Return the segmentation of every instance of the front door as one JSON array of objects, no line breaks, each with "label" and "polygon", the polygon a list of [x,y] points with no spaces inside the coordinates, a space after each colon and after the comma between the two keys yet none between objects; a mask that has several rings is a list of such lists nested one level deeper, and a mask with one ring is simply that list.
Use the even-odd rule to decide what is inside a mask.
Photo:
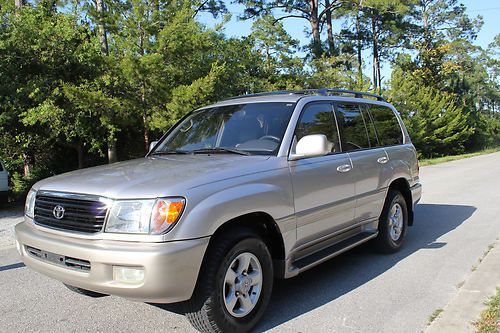
[{"label": "front door", "polygon": [[326,236],[337,231],[347,224],[352,223],[354,216],[354,182],[351,170],[352,166],[348,154],[342,152],[340,146],[338,132],[333,112],[333,104],[326,102],[316,102],[305,105],[296,128],[294,144],[304,136],[314,134],[324,134],[330,142],[332,147],[331,153],[325,156],[309,158],[289,162],[292,180],[297,220],[297,245],[299,246]]}]

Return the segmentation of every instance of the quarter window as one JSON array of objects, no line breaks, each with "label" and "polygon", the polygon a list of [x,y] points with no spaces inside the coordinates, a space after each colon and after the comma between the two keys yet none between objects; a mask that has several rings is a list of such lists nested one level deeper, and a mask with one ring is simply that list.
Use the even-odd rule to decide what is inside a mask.
[{"label": "quarter window", "polygon": [[333,112],[333,106],[329,103],[313,103],[306,106],[302,113],[295,131],[296,139],[298,141],[303,137],[307,135],[318,134],[323,134],[327,137],[328,141],[332,143],[332,148],[331,152],[339,152],[340,150],[338,134]]},{"label": "quarter window", "polygon": [[[358,105],[356,104],[340,103],[336,105],[336,112],[338,124],[341,133],[342,151],[350,151],[369,148],[370,146],[369,134],[365,124],[365,118]],[[370,121],[367,118],[366,121]]]},{"label": "quarter window", "polygon": [[378,136],[379,141],[381,146],[386,146],[402,144],[403,138],[401,127],[393,111],[389,107],[378,105],[371,105],[370,108],[371,113],[375,126]]}]

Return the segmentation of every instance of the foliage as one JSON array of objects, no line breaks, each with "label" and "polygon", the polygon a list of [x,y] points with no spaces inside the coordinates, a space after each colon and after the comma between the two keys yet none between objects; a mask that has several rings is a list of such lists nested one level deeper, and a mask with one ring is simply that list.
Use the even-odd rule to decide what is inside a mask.
[{"label": "foliage", "polygon": [[475,324],[478,333],[495,333],[499,331],[500,325],[500,288],[497,288],[497,291],[495,295],[488,300],[487,304],[487,308],[481,313],[480,318]]},{"label": "foliage", "polygon": [[[0,156],[13,176],[14,190],[21,196],[36,179],[78,168],[100,164],[114,160],[115,153],[121,160],[144,155],[150,141],[154,140],[190,110],[230,96],[263,91],[329,87],[349,89],[383,91],[400,111],[420,155],[426,157],[463,153],[500,145],[500,34],[486,50],[473,44],[483,20],[468,16],[463,5],[456,0],[325,0],[313,2],[298,0],[237,0],[246,7],[242,18],[253,20],[251,34],[241,38],[227,37],[223,30],[230,16],[223,0],[198,1],[194,0],[126,0],[26,1],[2,0],[0,8]],[[298,18],[307,20],[312,43],[303,45],[286,31],[283,20]],[[208,13],[220,22],[213,28],[208,28],[199,21],[201,11]],[[393,71],[384,88],[380,71],[381,63],[391,63]],[[372,56],[371,79],[366,74],[365,52]],[[332,29],[332,22],[338,21],[342,27],[336,35]]]}]

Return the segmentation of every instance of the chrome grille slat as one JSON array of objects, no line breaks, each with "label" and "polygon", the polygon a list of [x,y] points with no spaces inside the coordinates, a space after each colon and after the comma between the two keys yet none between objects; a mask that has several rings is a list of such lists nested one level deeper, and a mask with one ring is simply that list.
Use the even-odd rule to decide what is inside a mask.
[{"label": "chrome grille slat", "polygon": [[[58,196],[43,195],[37,196],[35,203],[35,213],[34,220],[36,224],[52,228],[68,231],[73,231],[87,233],[95,233],[102,230],[107,210],[106,204],[96,199],[92,200],[73,198],[65,198]],[[59,205],[65,208],[63,219],[56,219],[53,213],[54,208]]]}]

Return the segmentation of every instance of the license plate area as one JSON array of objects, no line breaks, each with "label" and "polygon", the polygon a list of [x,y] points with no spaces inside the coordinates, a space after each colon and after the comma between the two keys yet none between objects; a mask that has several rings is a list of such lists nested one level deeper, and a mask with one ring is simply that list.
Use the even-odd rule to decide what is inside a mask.
[{"label": "license plate area", "polygon": [[66,256],[39,249],[29,246],[25,246],[26,252],[32,257],[39,259],[39,260],[59,266],[75,270],[82,271],[91,271],[91,265],[89,261],[81,259]]}]

